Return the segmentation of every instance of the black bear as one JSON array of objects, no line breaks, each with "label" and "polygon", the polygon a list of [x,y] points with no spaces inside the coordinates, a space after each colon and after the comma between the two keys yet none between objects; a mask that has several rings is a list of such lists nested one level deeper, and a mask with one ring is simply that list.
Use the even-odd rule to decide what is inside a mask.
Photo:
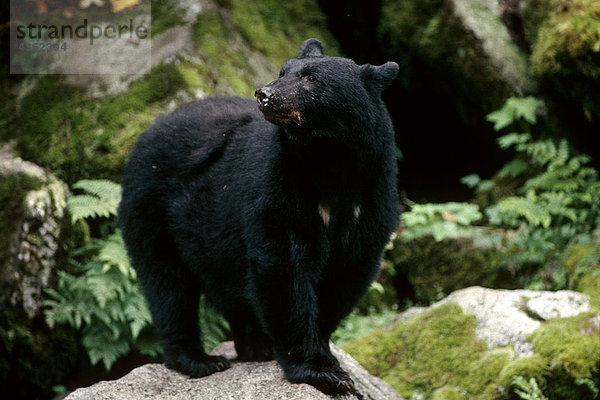
[{"label": "black bear", "polygon": [[211,98],[184,105],[168,115],[162,116],[140,136],[131,153],[122,181],[123,195],[118,213],[123,237],[163,345],[166,366],[197,378],[230,367],[226,358],[207,355],[201,345],[198,324],[198,307],[200,294],[229,320],[238,357],[242,360],[278,360],[290,382],[306,382],[329,394],[353,392],[353,382],[329,350],[329,336],[365,293],[378,270],[381,254],[399,220],[396,152],[391,121],[380,94],[397,75],[398,65],[390,61],[380,66],[360,65],[346,58],[324,56],[321,42],[310,38],[303,43],[296,58],[285,63],[277,80],[255,91],[258,102],[238,97]]}]

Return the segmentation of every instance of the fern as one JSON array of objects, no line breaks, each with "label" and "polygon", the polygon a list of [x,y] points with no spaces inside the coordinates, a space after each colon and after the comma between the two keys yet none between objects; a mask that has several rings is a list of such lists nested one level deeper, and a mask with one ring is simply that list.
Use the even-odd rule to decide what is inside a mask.
[{"label": "fern", "polygon": [[523,376],[517,376],[513,378],[512,384],[514,387],[514,391],[521,399],[528,400],[546,400],[546,398],[539,387],[535,378],[530,378],[529,382]]},{"label": "fern", "polygon": [[67,205],[73,221],[84,220],[88,218],[94,218],[101,217],[108,218],[116,215],[121,196],[121,186],[115,183],[107,180],[82,180],[73,185],[73,188],[83,190],[86,194],[72,196],[68,200]]},{"label": "fern", "polygon": [[510,125],[520,118],[522,118],[531,124],[536,124],[536,116],[535,112],[540,104],[539,100],[531,96],[524,98],[509,98],[502,108],[489,114],[486,116],[487,120],[494,123],[494,129],[497,131],[501,130]]},{"label": "fern", "polygon": [[499,178],[514,178],[518,177],[522,175],[529,170],[529,164],[521,159],[514,159],[503,166],[500,170],[498,174]]},{"label": "fern", "polygon": [[402,235],[405,240],[413,240],[426,235],[432,235],[436,241],[440,241],[446,238],[453,238],[470,235],[470,231],[465,228],[483,217],[477,205],[465,203],[452,202],[439,204],[418,204],[409,202],[411,209],[403,214],[403,223],[406,228]]},{"label": "fern", "polygon": [[[151,317],[137,283],[136,274],[129,261],[120,232],[116,227],[115,218],[121,195],[121,188],[118,184],[104,180],[85,180],[76,183],[73,188],[84,192],[69,198],[68,208],[73,220],[81,224],[88,237],[88,245],[74,251],[70,258],[71,271],[58,271],[58,289],[47,291],[48,298],[45,302],[45,318],[48,325],[53,328],[56,324],[67,324],[81,331],[83,345],[93,365],[101,361],[107,370],[122,356],[132,351],[156,357],[161,351],[156,334],[152,326]],[[225,338],[225,334],[229,328],[226,321],[202,300],[200,311],[200,317],[206,345],[213,347]],[[101,225],[102,238],[91,238],[87,220],[99,217],[106,219]]]},{"label": "fern", "polygon": [[[561,253],[569,243],[581,237],[591,237],[600,224],[600,182],[598,178],[598,171],[588,165],[591,160],[586,154],[573,155],[566,139],[556,141],[549,139],[534,140],[530,133],[509,133],[498,138],[497,142],[502,149],[513,148],[517,153],[517,157],[500,171],[500,177],[529,175],[522,186],[516,190],[516,195],[504,198],[485,210],[491,224],[500,227],[517,228],[516,234],[510,237],[506,246],[512,254],[506,259],[514,265],[534,263],[540,266],[540,271],[555,270],[554,277],[555,287],[560,288],[564,279],[564,268],[558,268]],[[514,109],[521,107],[532,110],[534,102],[517,106],[514,100],[509,100],[500,112],[489,114],[488,119],[495,123],[495,129],[500,130],[523,118],[532,123],[530,116],[519,115]]]}]

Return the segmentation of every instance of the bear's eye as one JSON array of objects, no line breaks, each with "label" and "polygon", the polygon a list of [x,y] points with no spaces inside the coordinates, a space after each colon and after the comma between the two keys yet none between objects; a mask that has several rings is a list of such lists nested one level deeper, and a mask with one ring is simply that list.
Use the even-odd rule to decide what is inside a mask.
[{"label": "bear's eye", "polygon": [[304,79],[309,82],[315,84],[313,83],[318,83],[318,81],[313,75],[309,74],[308,74],[304,76]]},{"label": "bear's eye", "polygon": [[279,74],[279,78],[283,77],[285,75],[285,71],[283,70],[281,70]]}]

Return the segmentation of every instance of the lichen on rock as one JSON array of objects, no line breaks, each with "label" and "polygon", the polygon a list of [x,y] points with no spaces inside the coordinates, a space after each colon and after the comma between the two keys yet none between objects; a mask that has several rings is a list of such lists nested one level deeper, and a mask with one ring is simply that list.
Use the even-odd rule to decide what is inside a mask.
[{"label": "lichen on rock", "polygon": [[[9,303],[11,307],[21,307],[29,319],[39,316],[44,288],[49,286],[51,277],[56,273],[57,263],[61,262],[62,241],[68,222],[66,215],[66,198],[68,191],[65,184],[36,165],[11,156],[7,151],[1,151],[0,156],[0,196],[3,207],[0,216],[2,242],[7,244],[4,248],[1,260],[2,279],[0,283],[2,288],[0,299],[5,305]],[[62,263],[66,256],[62,253]]]}]

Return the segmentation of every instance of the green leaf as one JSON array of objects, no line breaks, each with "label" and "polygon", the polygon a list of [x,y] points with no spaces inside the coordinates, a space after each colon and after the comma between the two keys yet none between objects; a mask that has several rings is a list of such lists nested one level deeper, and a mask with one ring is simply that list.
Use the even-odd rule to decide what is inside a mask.
[{"label": "green leaf", "polygon": [[531,124],[536,124],[536,116],[535,112],[541,101],[532,96],[524,98],[510,97],[500,109],[490,113],[486,117],[487,120],[494,123],[494,130],[499,131],[514,123],[521,118]]},{"label": "green leaf", "polygon": [[512,146],[529,142],[531,139],[531,135],[528,133],[510,133],[497,138],[497,142],[500,147],[504,150]]},{"label": "green leaf", "polygon": [[472,189],[476,187],[479,183],[481,180],[480,176],[477,174],[470,174],[461,178],[460,181],[463,184]]},{"label": "green leaf", "polygon": [[529,170],[529,165],[524,161],[520,159],[514,159],[503,166],[500,170],[498,174],[500,178],[510,177],[511,178],[516,178],[524,173]]}]

